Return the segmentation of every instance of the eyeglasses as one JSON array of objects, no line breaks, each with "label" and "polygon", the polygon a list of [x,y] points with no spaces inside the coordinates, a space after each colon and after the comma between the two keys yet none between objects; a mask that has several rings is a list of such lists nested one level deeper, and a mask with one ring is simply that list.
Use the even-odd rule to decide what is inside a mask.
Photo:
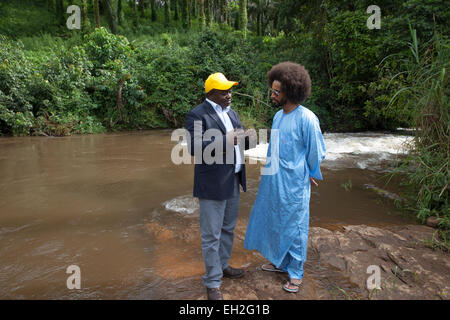
[{"label": "eyeglasses", "polygon": [[276,94],[274,95],[279,96],[280,92],[281,91],[271,88],[270,89],[271,93]]}]

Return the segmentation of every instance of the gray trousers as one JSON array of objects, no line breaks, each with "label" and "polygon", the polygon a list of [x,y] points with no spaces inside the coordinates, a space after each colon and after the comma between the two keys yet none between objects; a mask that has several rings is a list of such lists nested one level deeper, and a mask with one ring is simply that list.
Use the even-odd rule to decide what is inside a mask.
[{"label": "gray trousers", "polygon": [[202,252],[205,264],[206,274],[202,279],[204,285],[208,288],[219,288],[222,282],[223,270],[227,267],[233,245],[234,231],[238,217],[239,199],[239,180],[236,174],[235,179],[233,198],[226,200],[216,201],[218,200],[199,199],[200,213],[200,229],[202,244]]}]

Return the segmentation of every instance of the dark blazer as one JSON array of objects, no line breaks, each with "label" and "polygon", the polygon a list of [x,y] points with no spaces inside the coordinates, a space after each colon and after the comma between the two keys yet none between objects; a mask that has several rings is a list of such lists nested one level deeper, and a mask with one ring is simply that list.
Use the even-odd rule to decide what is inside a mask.
[{"label": "dark blazer", "polygon": [[[194,156],[194,149],[192,146],[201,145],[202,152],[208,145],[214,141],[214,139],[207,141],[203,138],[204,132],[209,129],[218,129],[222,133],[223,149],[223,164],[219,164],[215,162],[212,164],[207,164],[203,161],[195,164],[194,177],[194,185],[193,196],[201,199],[218,200],[224,200],[231,199],[233,195],[235,170],[235,164],[226,164],[226,129],[212,105],[205,100],[205,101],[193,109],[186,115],[185,124],[186,129],[190,134],[190,142],[188,138],[188,149],[192,156]],[[243,128],[237,113],[232,109],[227,113],[234,128]],[[245,164],[242,164],[242,169],[238,174],[244,193],[246,190],[246,179]],[[202,126],[201,131],[201,136],[194,137],[194,122],[201,122]],[[247,136],[245,143],[245,150],[249,148]],[[236,159],[235,148],[228,148],[234,152],[234,159]]]}]

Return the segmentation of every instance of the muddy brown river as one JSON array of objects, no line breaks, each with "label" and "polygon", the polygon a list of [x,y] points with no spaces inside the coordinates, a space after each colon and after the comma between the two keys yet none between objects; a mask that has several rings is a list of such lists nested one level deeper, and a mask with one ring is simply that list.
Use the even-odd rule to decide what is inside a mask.
[{"label": "muddy brown river", "polygon": [[[138,132],[77,136],[57,138],[35,137],[0,138],[0,299],[188,299],[197,297],[203,290],[200,277],[204,272],[200,246],[197,203],[192,197],[193,165],[174,165],[170,156],[175,143],[170,140],[171,130],[157,130]],[[323,165],[324,180],[313,191],[311,201],[311,225],[331,228],[345,224],[393,225],[415,223],[415,220],[399,211],[391,198],[379,194],[373,187],[385,189],[392,195],[400,193],[396,177],[386,186],[388,174],[384,168],[391,159],[389,148],[397,136],[369,133],[364,135],[329,134],[325,138],[330,157]],[[241,193],[240,214],[231,261],[231,265],[248,267],[261,259],[258,255],[243,248],[245,229],[251,208],[256,196],[262,163],[248,165],[248,193]],[[72,265],[80,267],[81,289],[68,289],[66,269]],[[377,147],[373,150],[364,150],[364,144]],[[352,150],[340,150],[341,146],[352,146]]]}]

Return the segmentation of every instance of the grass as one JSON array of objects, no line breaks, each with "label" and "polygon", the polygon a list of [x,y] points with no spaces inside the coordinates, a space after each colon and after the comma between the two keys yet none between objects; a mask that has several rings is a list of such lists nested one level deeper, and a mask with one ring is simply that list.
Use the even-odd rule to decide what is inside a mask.
[{"label": "grass", "polygon": [[341,288],[337,285],[334,285],[330,293],[335,299],[339,294],[342,294],[346,300],[361,300],[361,297],[354,295],[349,294],[345,289]]},{"label": "grass", "polygon": [[404,65],[405,82],[403,87],[398,90],[391,100],[390,104],[406,95],[408,104],[413,105],[415,124],[414,148],[402,162],[399,171],[406,172],[405,184],[409,187],[410,193],[409,200],[405,207],[414,212],[417,217],[423,224],[429,216],[435,216],[440,219],[439,227],[447,231],[450,227],[450,207],[448,202],[450,173],[450,119],[448,95],[449,91],[448,80],[448,70],[450,66],[450,43],[448,39],[436,33],[432,39],[421,46],[417,37],[416,31],[410,25],[411,41],[409,45],[411,54],[399,62]]},{"label": "grass", "polygon": [[432,238],[431,239],[423,240],[423,245],[434,250],[438,250],[444,252],[449,252],[450,246],[450,241],[449,237],[448,230],[436,230],[433,234]]}]

